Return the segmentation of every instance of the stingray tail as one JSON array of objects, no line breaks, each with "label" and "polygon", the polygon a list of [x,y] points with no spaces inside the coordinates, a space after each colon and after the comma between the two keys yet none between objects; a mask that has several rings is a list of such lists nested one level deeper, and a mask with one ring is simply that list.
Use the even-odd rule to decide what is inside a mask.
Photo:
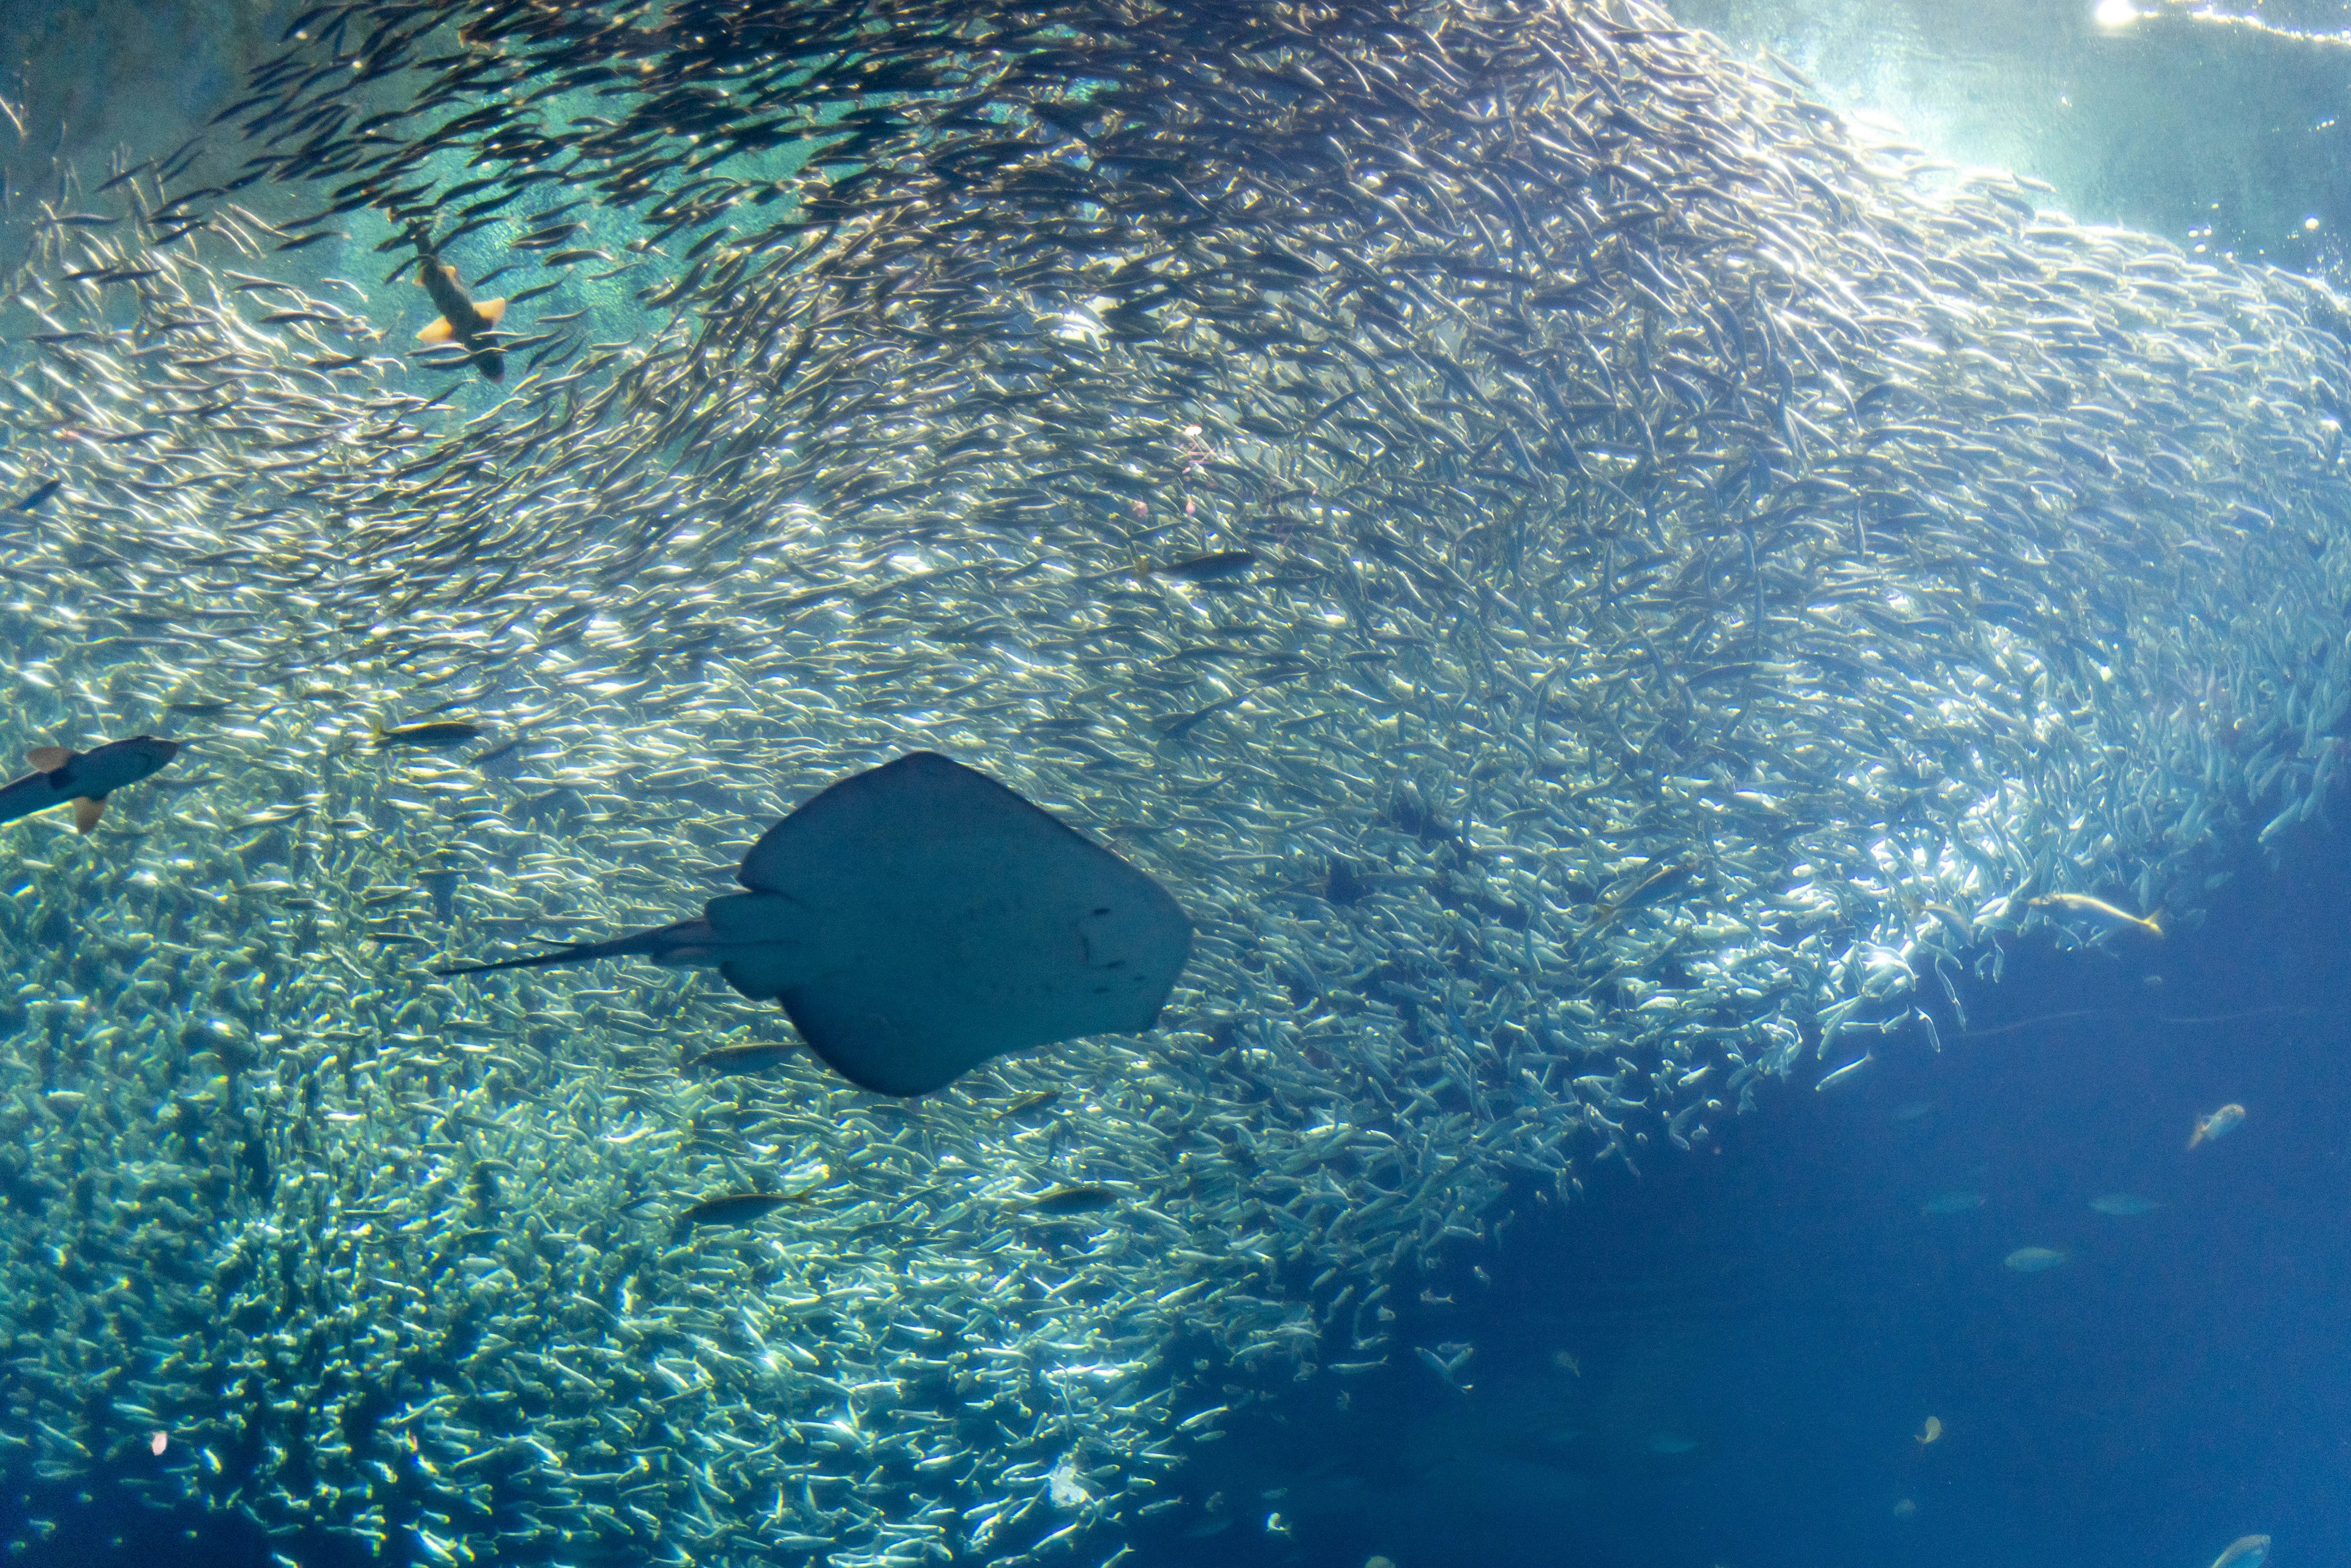
[{"label": "stingray tail", "polygon": [[609,957],[644,956],[660,962],[673,961],[675,954],[707,940],[710,932],[706,921],[694,920],[632,933],[599,942],[570,944],[559,950],[483,964],[442,968],[434,972],[445,977],[512,969],[564,966],[593,962]]},{"label": "stingray tail", "polygon": [[558,952],[534,955],[487,963],[444,967],[433,971],[439,976],[458,976],[513,969],[559,966],[593,961],[606,955],[602,950],[604,944],[577,944]]}]

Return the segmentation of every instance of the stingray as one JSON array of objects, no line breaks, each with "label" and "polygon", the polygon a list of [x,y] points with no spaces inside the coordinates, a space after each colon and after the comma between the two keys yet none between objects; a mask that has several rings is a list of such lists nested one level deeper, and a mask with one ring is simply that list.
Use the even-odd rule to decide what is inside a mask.
[{"label": "stingray", "polygon": [[918,752],[832,783],[767,831],[745,857],[737,876],[747,892],[711,899],[700,918],[539,955],[441,970],[448,975],[577,964],[632,955],[671,967],[716,966],[727,984],[748,998],[778,1000],[810,1051],[855,1085],[904,1097],[938,1089],[986,1060],[1071,1038],[1151,1030],[1188,956],[1193,926],[1175,899],[1153,879],[987,776],[935,753]]}]

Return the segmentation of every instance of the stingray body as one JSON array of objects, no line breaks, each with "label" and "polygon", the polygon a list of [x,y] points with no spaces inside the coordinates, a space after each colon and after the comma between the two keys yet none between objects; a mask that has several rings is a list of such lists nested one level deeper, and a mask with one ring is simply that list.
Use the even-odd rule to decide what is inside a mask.
[{"label": "stingray body", "polygon": [[939,1088],[984,1060],[1066,1039],[1150,1029],[1189,955],[1192,925],[1172,897],[1149,877],[989,778],[935,754],[919,752],[835,782],[766,832],[737,871],[746,892],[710,900],[702,917],[545,954],[442,971],[456,975],[640,956],[665,966],[713,966],[747,998],[778,1000],[813,1052],[861,1088],[907,1097]]}]

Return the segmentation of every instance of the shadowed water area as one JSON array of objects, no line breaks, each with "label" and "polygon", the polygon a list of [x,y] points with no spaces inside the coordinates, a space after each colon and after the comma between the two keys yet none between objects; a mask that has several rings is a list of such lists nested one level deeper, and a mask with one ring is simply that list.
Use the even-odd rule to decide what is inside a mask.
[{"label": "shadowed water area", "polygon": [[[2294,844],[2344,766],[2346,305],[2325,282],[2066,217],[2037,183],[1956,169],[1850,123],[1805,82],[1635,4],[456,5],[359,0],[302,11],[207,132],[16,191],[0,330],[1,627],[14,666],[0,748],[171,736],[185,753],[114,795],[91,833],[48,815],[9,828],[0,997],[0,1271],[14,1305],[9,1458],[62,1496],[94,1472],[322,1562],[1102,1563],[1230,1530],[1238,1504],[1186,1479],[1229,1423],[1315,1379],[1469,1364],[1418,1332],[1417,1303],[1517,1217],[1712,1146],[1772,1079],[1936,1053],[2018,947],[2133,949],[2193,930],[2248,853]],[[1196,929],[1157,1028],[1000,1055],[915,1099],[858,1090],[805,1051],[766,991],[642,963],[436,975],[693,916],[778,821],[836,780],[921,750],[977,768],[1158,881]],[[37,1491],[20,1538],[56,1535]],[[1703,1436],[1642,1437],[1670,1460]]]}]

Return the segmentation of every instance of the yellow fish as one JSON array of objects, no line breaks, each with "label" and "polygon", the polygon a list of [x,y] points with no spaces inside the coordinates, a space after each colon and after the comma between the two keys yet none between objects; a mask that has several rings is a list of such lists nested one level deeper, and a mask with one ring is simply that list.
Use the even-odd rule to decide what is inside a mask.
[{"label": "yellow fish", "polygon": [[2095,897],[2073,893],[2055,893],[2033,898],[2029,902],[2035,906],[2054,907],[2102,915],[2137,928],[2157,938],[2161,938],[2164,934],[2157,918],[2137,916]]},{"label": "yellow fish", "polygon": [[503,357],[491,332],[504,314],[507,302],[502,298],[476,301],[469,297],[455,268],[441,262],[420,235],[411,235],[419,247],[419,281],[442,314],[416,334],[419,341],[431,345],[454,340],[467,350],[470,361],[490,382],[499,381],[503,374]]},{"label": "yellow fish", "polygon": [[2191,1150],[2202,1143],[2215,1140],[2231,1132],[2243,1122],[2246,1113],[2241,1104],[2228,1103],[2208,1115],[2198,1118],[2187,1147]]},{"label": "yellow fish", "polygon": [[1938,1440],[1943,1432],[1943,1427],[1938,1417],[1929,1416],[1915,1438],[1922,1449]]}]

